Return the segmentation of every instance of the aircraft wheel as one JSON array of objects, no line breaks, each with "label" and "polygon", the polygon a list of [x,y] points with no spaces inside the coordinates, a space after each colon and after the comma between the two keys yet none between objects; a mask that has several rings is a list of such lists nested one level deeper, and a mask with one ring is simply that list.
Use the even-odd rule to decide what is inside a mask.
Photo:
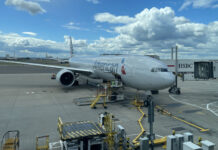
[{"label": "aircraft wheel", "polygon": [[147,101],[151,101],[152,100],[152,96],[150,95],[147,96]]},{"label": "aircraft wheel", "polygon": [[149,104],[148,100],[144,100],[144,107],[148,107],[148,103]]},{"label": "aircraft wheel", "polygon": [[170,93],[172,93],[172,87],[167,91]]},{"label": "aircraft wheel", "polygon": [[154,94],[159,94],[159,91],[157,90],[151,90],[151,93]]},{"label": "aircraft wheel", "polygon": [[79,81],[77,79],[73,84],[73,86],[78,86],[79,85]]},{"label": "aircraft wheel", "polygon": [[103,79],[103,83],[107,83],[108,81]]},{"label": "aircraft wheel", "polygon": [[149,103],[149,101],[153,100],[152,99],[152,96],[150,95],[148,95],[146,99],[145,101],[144,99],[144,106],[147,107],[148,107]]},{"label": "aircraft wheel", "polygon": [[181,94],[181,92],[179,88],[176,92],[176,94],[179,94],[177,95]]}]

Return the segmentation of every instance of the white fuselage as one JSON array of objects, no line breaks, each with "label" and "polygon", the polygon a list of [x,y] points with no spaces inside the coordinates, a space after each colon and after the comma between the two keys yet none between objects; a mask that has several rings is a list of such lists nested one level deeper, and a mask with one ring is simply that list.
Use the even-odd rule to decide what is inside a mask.
[{"label": "white fuselage", "polygon": [[147,56],[137,56],[121,55],[117,56],[113,55],[106,55],[108,56],[90,57],[73,57],[69,59],[70,66],[77,68],[84,69],[90,69],[94,72],[88,77],[95,78],[100,78],[106,80],[115,80],[115,75],[120,77],[123,83],[127,86],[135,88],[141,90],[157,90],[166,88],[171,86],[174,82],[175,77],[172,73],[167,71],[167,66],[163,63],[160,61]]}]

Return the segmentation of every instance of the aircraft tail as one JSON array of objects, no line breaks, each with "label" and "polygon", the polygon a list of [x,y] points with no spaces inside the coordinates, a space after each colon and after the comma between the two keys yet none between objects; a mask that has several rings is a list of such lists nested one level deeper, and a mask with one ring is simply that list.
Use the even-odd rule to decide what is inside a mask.
[{"label": "aircraft tail", "polygon": [[70,40],[70,55],[72,58],[74,54],[73,43],[72,45],[72,40],[71,36],[69,36]]}]

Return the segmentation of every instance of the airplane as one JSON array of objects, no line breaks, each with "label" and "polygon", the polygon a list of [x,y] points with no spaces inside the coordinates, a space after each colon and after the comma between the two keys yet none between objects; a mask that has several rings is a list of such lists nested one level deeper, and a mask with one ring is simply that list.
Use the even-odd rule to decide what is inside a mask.
[{"label": "airplane", "polygon": [[[106,81],[110,81],[117,80],[121,81],[125,86],[134,88],[138,90],[143,90],[147,92],[153,90],[159,90],[164,89],[170,87],[174,84],[175,77],[172,72],[168,72],[168,68],[166,64],[165,64],[159,60],[152,58],[148,56],[132,55],[104,55],[100,56],[73,56],[69,59],[69,63],[70,67],[42,64],[23,62],[3,60],[0,60],[0,62],[13,63],[27,65],[46,67],[53,68],[57,68],[61,70],[56,74],[56,79],[59,83],[65,87],[70,87],[75,85],[80,74],[88,77],[98,79],[102,79]],[[151,98],[149,93],[147,99]]]}]

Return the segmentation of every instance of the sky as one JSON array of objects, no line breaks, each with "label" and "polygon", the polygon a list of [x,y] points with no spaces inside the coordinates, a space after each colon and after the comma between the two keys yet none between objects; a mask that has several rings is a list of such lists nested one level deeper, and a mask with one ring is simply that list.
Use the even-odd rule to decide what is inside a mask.
[{"label": "sky", "polygon": [[45,57],[46,53],[51,56],[56,57],[69,57],[69,36],[71,36],[74,48],[75,54],[80,55],[97,55],[105,53],[112,54],[118,53],[123,54],[150,55],[158,55],[164,59],[169,58],[172,47],[178,46],[179,53],[179,57],[192,59],[196,58],[201,59],[218,59],[218,0],[125,0],[0,0],[0,56],[4,56],[7,54],[19,57]]}]

